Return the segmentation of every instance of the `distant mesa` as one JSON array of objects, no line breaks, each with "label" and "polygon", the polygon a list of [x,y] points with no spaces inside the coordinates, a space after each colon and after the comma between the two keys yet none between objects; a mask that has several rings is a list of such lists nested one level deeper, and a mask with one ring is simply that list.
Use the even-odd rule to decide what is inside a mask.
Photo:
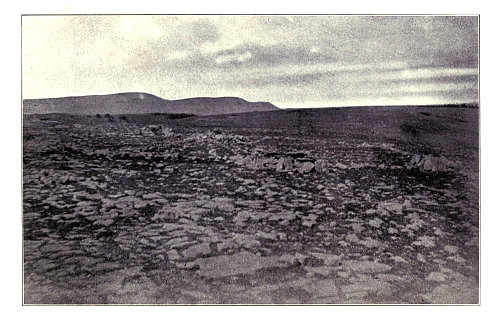
[{"label": "distant mesa", "polygon": [[235,97],[219,97],[215,98],[203,97],[175,100],[166,100],[150,94],[136,92],[105,95],[97,95],[39,99],[29,99],[23,100],[23,110],[24,114],[38,114],[57,113],[87,115],[103,114],[138,114],[155,113],[178,114],[191,114],[200,116],[267,111],[278,110],[279,108],[268,102],[249,102],[243,99]]}]

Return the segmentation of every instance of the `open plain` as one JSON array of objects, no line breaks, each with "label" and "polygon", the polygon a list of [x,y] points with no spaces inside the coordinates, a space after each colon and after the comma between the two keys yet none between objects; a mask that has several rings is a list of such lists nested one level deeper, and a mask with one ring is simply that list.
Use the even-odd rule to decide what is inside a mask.
[{"label": "open plain", "polygon": [[65,114],[24,114],[23,119],[23,222],[24,304],[443,304],[479,303],[479,150],[478,109],[474,107],[408,107],[400,106],[289,110],[210,116],[168,116],[163,114],[89,115]]}]

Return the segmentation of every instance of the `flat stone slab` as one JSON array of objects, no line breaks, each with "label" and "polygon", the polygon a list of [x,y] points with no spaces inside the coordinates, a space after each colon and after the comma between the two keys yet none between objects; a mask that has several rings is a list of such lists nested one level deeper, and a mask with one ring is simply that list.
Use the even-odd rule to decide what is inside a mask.
[{"label": "flat stone slab", "polygon": [[358,281],[354,283],[342,287],[342,291],[346,297],[350,298],[359,296],[361,294],[375,293],[378,294],[387,295],[391,293],[392,289],[391,284],[385,281],[373,279],[369,278],[371,279]]},{"label": "flat stone slab", "polygon": [[384,272],[388,271],[392,269],[392,267],[386,264],[381,263],[372,261],[359,261],[350,260],[346,261],[342,261],[340,267],[343,270],[347,270],[352,272],[361,273],[375,273]]},{"label": "flat stone slab", "polygon": [[208,255],[212,252],[210,248],[209,243],[202,243],[200,244],[194,245],[190,247],[182,252],[182,256],[186,258],[193,258],[204,255]]},{"label": "flat stone slab", "polygon": [[423,298],[433,304],[479,304],[479,293],[477,289],[477,284],[474,280],[466,279],[467,280],[462,280],[448,284],[441,284],[434,288],[428,293],[423,295]]},{"label": "flat stone slab", "polygon": [[341,261],[343,257],[343,255],[337,255],[329,254],[319,253],[312,253],[312,257],[313,256],[318,259],[323,260],[324,264],[331,266],[337,266],[340,260]]},{"label": "flat stone slab", "polygon": [[445,274],[438,272],[431,272],[426,278],[426,280],[440,282],[445,282],[446,280],[447,279]]},{"label": "flat stone slab", "polygon": [[304,287],[307,292],[310,293],[313,298],[334,297],[338,295],[338,289],[333,279],[324,279],[315,281]]},{"label": "flat stone slab", "polygon": [[242,274],[252,274],[261,269],[276,267],[285,267],[289,264],[279,260],[279,257],[272,256],[270,257],[261,257],[246,251],[244,251],[232,255],[203,258],[199,258],[193,262],[201,268],[197,271],[201,276],[217,278],[232,276]]}]

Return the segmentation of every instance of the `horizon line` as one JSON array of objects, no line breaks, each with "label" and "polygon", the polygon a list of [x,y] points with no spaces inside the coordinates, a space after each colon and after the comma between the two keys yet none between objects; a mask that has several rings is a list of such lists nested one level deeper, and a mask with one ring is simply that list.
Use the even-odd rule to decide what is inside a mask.
[{"label": "horizon line", "polygon": [[316,109],[322,109],[358,107],[414,107],[418,106],[425,107],[459,107],[457,106],[466,107],[479,107],[480,101],[454,102],[433,103],[427,104],[363,104],[365,105],[357,104],[353,105],[345,104],[346,105],[319,106],[309,105],[311,106],[289,107],[281,107],[269,101],[250,101],[244,98],[236,96],[217,96],[219,97],[201,96],[189,97],[178,99],[166,99],[149,92],[133,91],[126,91],[124,92],[118,92],[101,94],[71,95],[55,97],[29,98],[21,98],[23,102],[33,100],[47,100],[54,99],[73,98],[84,97],[107,96],[125,94],[146,94],[167,101],[177,101],[193,99],[216,99],[233,98],[240,99],[252,103],[269,103],[278,108],[284,110]]}]

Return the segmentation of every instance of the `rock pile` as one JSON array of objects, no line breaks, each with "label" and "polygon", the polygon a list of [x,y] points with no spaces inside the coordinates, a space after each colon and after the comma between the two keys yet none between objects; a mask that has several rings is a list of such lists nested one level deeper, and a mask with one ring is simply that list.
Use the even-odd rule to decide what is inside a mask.
[{"label": "rock pile", "polygon": [[416,169],[427,172],[443,172],[451,170],[456,167],[454,163],[443,156],[435,157],[437,156],[414,154],[411,159],[406,165],[406,169]]},{"label": "rock pile", "polygon": [[325,160],[317,159],[312,157],[305,151],[283,153],[271,152],[267,152],[260,150],[256,150],[250,155],[244,157],[240,155],[230,157],[230,160],[239,165],[242,165],[255,170],[262,169],[268,169],[280,172],[297,172],[301,174],[316,172],[327,172],[328,170],[327,164]]},{"label": "rock pile", "polygon": [[186,137],[185,142],[189,143],[194,142],[200,144],[234,144],[242,146],[251,146],[253,143],[251,139],[242,135],[233,134],[221,131],[221,130],[216,129],[202,132],[195,133],[190,135]]},{"label": "rock pile", "polygon": [[162,125],[151,125],[147,126],[141,127],[134,131],[134,134],[142,136],[155,136],[162,135],[168,137],[169,137],[175,134],[174,133],[171,128],[160,126]]}]

